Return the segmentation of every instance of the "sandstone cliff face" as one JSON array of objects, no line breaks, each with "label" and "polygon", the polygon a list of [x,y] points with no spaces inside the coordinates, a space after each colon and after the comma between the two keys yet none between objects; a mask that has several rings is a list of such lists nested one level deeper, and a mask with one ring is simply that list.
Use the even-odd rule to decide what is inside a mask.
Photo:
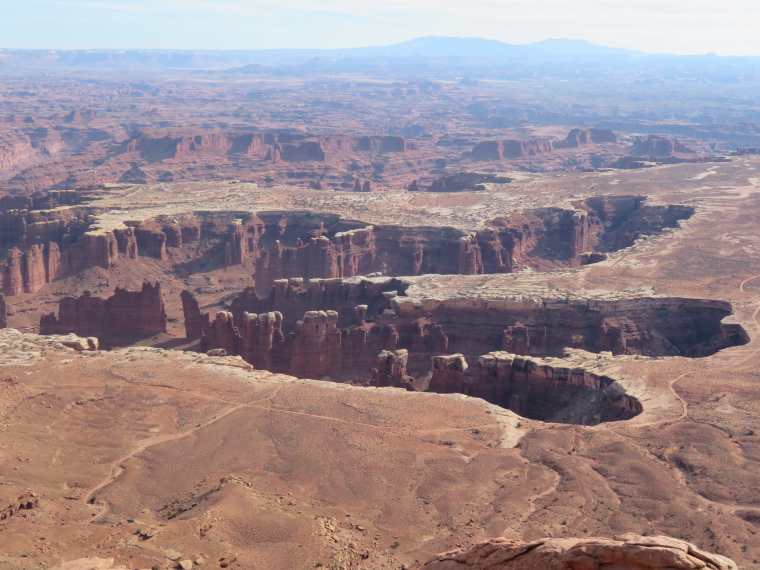
[{"label": "sandstone cliff face", "polygon": [[454,354],[442,356],[432,356],[432,375],[429,386],[430,391],[441,393],[464,393],[464,375],[468,368],[468,365],[465,358],[462,354]]},{"label": "sandstone cliff face", "polygon": [[672,157],[681,154],[694,154],[693,150],[687,147],[676,138],[668,136],[651,135],[646,138],[636,140],[630,153],[632,156],[647,157]]},{"label": "sandstone cliff face", "polygon": [[[136,260],[141,254],[180,265],[183,272],[203,271],[215,265],[250,267],[259,291],[268,291],[277,280],[285,278],[345,278],[377,272],[394,275],[511,273],[526,267],[541,269],[558,266],[578,266],[595,250],[608,251],[631,245],[638,237],[673,227],[693,211],[685,206],[645,206],[641,197],[624,197],[592,198],[575,204],[576,209],[540,208],[490,220],[491,229],[469,232],[451,228],[425,227],[369,226],[327,214],[317,215],[309,212],[201,213],[176,219],[165,216],[139,221],[125,221],[125,226],[111,230],[86,231],[93,220],[74,211],[59,219],[39,212],[17,214],[6,212],[5,236],[20,247],[10,250],[3,269],[5,294],[10,295],[38,291],[42,286],[75,271],[94,266],[111,269],[120,257]],[[303,307],[302,313],[315,307]]]},{"label": "sandstone cliff face", "polygon": [[[202,350],[220,348],[265,369],[305,378],[342,377],[352,381],[444,392],[459,392],[478,396],[527,416],[557,421],[590,424],[632,417],[641,411],[639,403],[622,393],[613,379],[583,370],[571,364],[527,357],[561,356],[567,347],[598,353],[606,350],[616,355],[703,356],[727,346],[746,343],[746,334],[723,322],[732,310],[726,302],[693,299],[634,297],[628,299],[519,297],[512,300],[422,299],[406,297],[403,281],[392,279],[313,280],[306,287],[301,279],[279,280],[268,297],[262,297],[251,287],[230,303],[228,311],[210,325],[188,293],[183,295],[189,336],[202,323]],[[392,372],[396,351],[405,351],[403,372]],[[430,372],[429,386],[405,377],[421,379]],[[571,406],[578,412],[573,416],[564,411]]]},{"label": "sandstone cliff face", "polygon": [[404,289],[403,283],[396,279],[373,280],[360,278],[346,280],[337,278],[333,279],[310,279],[306,285],[301,277],[286,280],[277,280],[268,295],[260,296],[253,287],[247,288],[230,303],[229,309],[237,318],[245,312],[256,313],[280,312],[291,330],[294,323],[308,310],[334,310],[339,314],[339,327],[347,327],[354,324],[364,324],[364,319],[376,316],[389,307],[389,297]]},{"label": "sandstone cliff face", "polygon": [[372,370],[372,385],[380,387],[402,387],[412,391],[414,379],[406,374],[409,355],[407,350],[401,349],[402,350],[391,351],[383,350],[378,355],[378,359],[377,368]]},{"label": "sandstone cliff face", "polygon": [[692,544],[684,541],[664,536],[645,537],[632,534],[627,534],[613,538],[546,538],[530,542],[515,539],[497,538],[466,548],[462,548],[434,556],[423,565],[424,570],[593,570],[601,569],[640,570],[666,569],[673,570],[737,570],[736,564],[726,557],[702,551]]},{"label": "sandstone cliff face", "polygon": [[244,133],[232,131],[205,132],[194,135],[173,134],[151,129],[143,129],[122,144],[120,152],[124,154],[136,153],[145,160],[153,162],[182,159],[194,156],[205,157],[236,155],[260,156],[268,160],[281,160],[285,162],[322,162],[343,156],[349,156],[356,153],[367,153],[374,155],[418,150],[417,143],[398,136],[363,136],[341,135],[315,136],[296,133]]},{"label": "sandstone cliff face", "polygon": [[568,134],[565,140],[555,145],[558,148],[577,148],[592,144],[613,143],[618,143],[617,138],[614,132],[608,129],[598,129],[594,128],[586,129],[574,128]]},{"label": "sandstone cliff face", "polygon": [[[732,335],[724,333],[723,320],[731,314],[731,305],[725,302],[700,299],[636,297],[625,300],[520,298],[508,300],[427,299],[423,301],[399,296],[390,301],[399,324],[423,318],[440,325],[449,339],[448,350],[469,355],[482,354],[484,348],[490,347],[494,350],[525,348],[527,354],[536,356],[561,355],[563,347],[578,348],[592,352],[609,351],[618,354],[704,356],[704,349],[713,349]],[[470,324],[474,322],[479,323],[475,329]]]},{"label": "sandstone cliff face", "polygon": [[7,308],[5,299],[4,295],[0,294],[0,329],[7,327]]},{"label": "sandstone cliff face", "polygon": [[23,252],[17,248],[13,248],[8,251],[8,256],[3,271],[3,292],[10,296],[25,293],[34,293],[40,290],[46,283],[50,283],[64,274],[68,268],[69,259],[62,259],[57,243],[51,242],[43,246],[35,244]]},{"label": "sandstone cliff face", "polygon": [[641,413],[644,409],[639,401],[625,393],[624,389],[615,379],[605,375],[601,375],[559,359],[538,359],[519,356],[505,352],[493,352],[478,358],[479,373],[476,381],[467,385],[466,393],[486,400],[511,410],[521,416],[539,420],[586,425],[594,425],[605,422],[629,419]]},{"label": "sandstone cliff face", "polygon": [[186,338],[191,339],[200,339],[204,331],[208,329],[210,322],[208,313],[201,313],[198,301],[192,293],[184,289],[181,293],[181,297],[186,334]]},{"label": "sandstone cliff face", "polygon": [[133,292],[118,287],[113,295],[107,299],[93,297],[87,290],[80,298],[66,297],[60,300],[58,317],[53,313],[41,316],[40,327],[40,335],[73,333],[80,336],[125,335],[152,335],[167,331],[167,320],[160,283],[153,284],[144,283],[140,292]]},{"label": "sandstone cliff face", "polygon": [[469,155],[472,160],[483,161],[498,161],[511,158],[518,158],[540,154],[551,153],[554,149],[554,145],[552,141],[548,139],[540,138],[542,139],[520,140],[482,141],[473,148]]}]

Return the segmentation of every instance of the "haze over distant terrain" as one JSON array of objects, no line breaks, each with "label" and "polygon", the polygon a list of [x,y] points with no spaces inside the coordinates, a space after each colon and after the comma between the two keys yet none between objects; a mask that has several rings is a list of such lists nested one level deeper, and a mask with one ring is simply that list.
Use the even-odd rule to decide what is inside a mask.
[{"label": "haze over distant terrain", "polygon": [[270,0],[238,0],[182,2],[175,0],[125,0],[75,2],[68,0],[32,0],[21,3],[4,2],[0,34],[5,48],[72,49],[181,49],[335,48],[392,44],[419,36],[433,35],[485,37],[521,45],[552,37],[582,38],[598,44],[650,52],[685,54],[760,55],[755,33],[760,21],[760,6],[753,1],[718,3],[707,0],[626,1],[578,0],[572,3],[555,0],[516,0],[505,3],[492,0],[475,0],[464,2],[427,0],[359,2],[343,0],[292,0],[284,4]]},{"label": "haze over distant terrain", "polygon": [[[692,55],[654,54],[641,51],[596,45],[584,40],[562,39],[548,39],[527,44],[511,44],[495,40],[472,37],[427,36],[389,45],[338,49],[319,49],[315,48],[239,50],[120,49],[26,50],[0,49],[0,69],[55,68],[128,70],[151,69],[224,69],[254,64],[268,67],[279,66],[300,66],[300,71],[369,70],[391,73],[402,70],[418,73],[436,69],[446,74],[453,69],[512,69],[527,68],[553,74],[569,65],[571,74],[580,69],[594,69],[598,79],[622,69],[655,70],[666,75],[677,74],[687,69],[704,78],[714,69],[726,69],[735,74],[743,74],[743,80],[752,80],[758,68],[760,57],[742,56]],[[246,73],[258,68],[247,68]]]}]

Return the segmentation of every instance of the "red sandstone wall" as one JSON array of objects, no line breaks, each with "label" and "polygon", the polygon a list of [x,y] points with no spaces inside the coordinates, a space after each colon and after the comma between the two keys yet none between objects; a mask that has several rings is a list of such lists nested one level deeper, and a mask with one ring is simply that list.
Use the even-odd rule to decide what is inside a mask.
[{"label": "red sandstone wall", "polygon": [[87,290],[80,298],[66,297],[60,300],[58,317],[53,313],[42,316],[40,324],[40,334],[61,334],[72,333],[82,336],[123,335],[150,335],[167,332],[167,320],[160,283],[144,283],[140,292],[133,292],[118,288],[112,296],[107,299],[93,297]]}]

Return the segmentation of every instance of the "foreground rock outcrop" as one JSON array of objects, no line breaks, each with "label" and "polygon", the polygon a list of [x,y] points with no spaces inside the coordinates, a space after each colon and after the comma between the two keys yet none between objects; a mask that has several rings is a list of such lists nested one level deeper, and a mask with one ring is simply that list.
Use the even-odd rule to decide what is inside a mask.
[{"label": "foreground rock outcrop", "polygon": [[683,570],[709,569],[714,570],[737,570],[736,564],[724,556],[705,552],[688,542],[664,536],[643,537],[635,534],[625,534],[614,539],[600,538],[552,538],[547,538],[529,542],[515,539],[497,538],[479,544],[438,555],[425,563],[423,570],[568,570],[652,570],[656,569]]}]

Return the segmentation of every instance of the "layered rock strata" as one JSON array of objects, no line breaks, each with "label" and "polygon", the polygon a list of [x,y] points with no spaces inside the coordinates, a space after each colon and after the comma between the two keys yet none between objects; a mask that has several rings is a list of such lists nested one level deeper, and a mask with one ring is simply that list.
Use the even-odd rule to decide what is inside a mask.
[{"label": "layered rock strata", "polygon": [[[301,280],[280,281],[269,297],[261,298],[251,287],[238,297],[207,326],[208,317],[200,312],[189,293],[183,294],[189,335],[195,334],[197,323],[203,323],[201,349],[224,349],[228,354],[239,355],[256,367],[304,378],[339,378],[353,382],[472,394],[530,417],[589,424],[631,417],[642,411],[638,403],[621,392],[614,380],[569,363],[528,357],[562,356],[566,348],[618,355],[681,356],[702,357],[725,347],[746,343],[746,333],[730,320],[731,305],[721,301],[661,297],[650,295],[577,297],[570,293],[553,290],[518,293],[507,299],[479,299],[466,295],[440,299],[426,296],[414,280],[378,279],[316,280],[304,288]],[[578,411],[573,417],[562,411],[573,404]],[[299,312],[310,305],[315,309]]]},{"label": "layered rock strata", "polygon": [[540,138],[541,139],[521,140],[509,140],[483,141],[475,145],[469,155],[472,160],[483,161],[498,161],[511,158],[518,158],[540,154],[551,153],[554,149],[554,144],[550,139]]},{"label": "layered rock strata", "polygon": [[651,135],[645,138],[636,139],[630,154],[633,156],[644,157],[672,157],[681,154],[694,154],[694,151],[675,138],[670,136]]},{"label": "layered rock strata", "polygon": [[414,379],[406,374],[408,359],[408,351],[402,348],[401,350],[391,351],[384,350],[379,353],[377,368],[372,370],[372,385],[380,387],[392,386],[393,387],[403,387],[409,390],[413,390]]},{"label": "layered rock strata", "polygon": [[243,155],[275,161],[294,162],[314,161],[323,162],[360,153],[375,155],[419,150],[418,144],[398,136],[368,136],[334,135],[315,136],[298,133],[247,133],[228,131],[191,135],[143,129],[122,144],[120,152],[124,154],[137,153],[145,160],[154,161],[173,160],[197,156],[201,157]]},{"label": "layered rock strata", "polygon": [[579,148],[591,144],[614,143],[618,142],[617,137],[613,131],[608,129],[603,129],[591,128],[587,129],[573,128],[568,134],[565,140],[554,144],[556,148]]},{"label": "layered rock strata", "polygon": [[450,227],[406,227],[390,225],[374,226],[328,214],[317,215],[311,212],[260,212],[200,213],[178,217],[161,216],[140,221],[124,221],[111,229],[91,229],[94,219],[89,217],[29,223],[22,217],[14,235],[18,247],[11,248],[3,268],[3,289],[6,295],[33,293],[54,280],[94,266],[109,270],[121,259],[135,259],[146,256],[165,261],[183,274],[241,265],[251,270],[259,291],[269,291],[276,280],[287,278],[345,278],[373,273],[391,275],[511,273],[529,267],[539,270],[559,266],[576,266],[589,261],[594,251],[604,252],[630,246],[639,236],[656,233],[690,216],[694,209],[683,206],[646,206],[642,197],[624,196],[611,198],[592,198],[576,203],[573,208],[539,208],[492,219],[480,230],[466,231]]},{"label": "layered rock strata", "polygon": [[497,538],[465,548],[461,548],[437,555],[426,562],[422,568],[426,570],[593,570],[599,569],[640,570],[666,569],[671,570],[737,570],[736,563],[723,556],[703,551],[691,543],[665,536],[646,537],[633,534],[627,534],[613,538],[545,538],[530,542],[515,539]]},{"label": "layered rock strata", "polygon": [[511,410],[521,416],[539,420],[586,425],[594,425],[605,422],[629,419],[641,413],[644,409],[637,399],[627,394],[623,385],[616,379],[605,374],[600,374],[567,360],[550,358],[541,359],[519,356],[505,352],[494,352],[478,357],[479,372],[476,380],[463,387],[463,392],[486,400]]},{"label": "layered rock strata", "polygon": [[66,297],[59,300],[59,312],[41,316],[39,333],[43,335],[72,333],[86,337],[91,336],[95,337],[117,335],[151,335],[167,332],[167,320],[160,282],[152,284],[145,282],[140,291],[129,291],[117,287],[113,296],[106,299],[94,297],[87,290],[80,298]]}]

